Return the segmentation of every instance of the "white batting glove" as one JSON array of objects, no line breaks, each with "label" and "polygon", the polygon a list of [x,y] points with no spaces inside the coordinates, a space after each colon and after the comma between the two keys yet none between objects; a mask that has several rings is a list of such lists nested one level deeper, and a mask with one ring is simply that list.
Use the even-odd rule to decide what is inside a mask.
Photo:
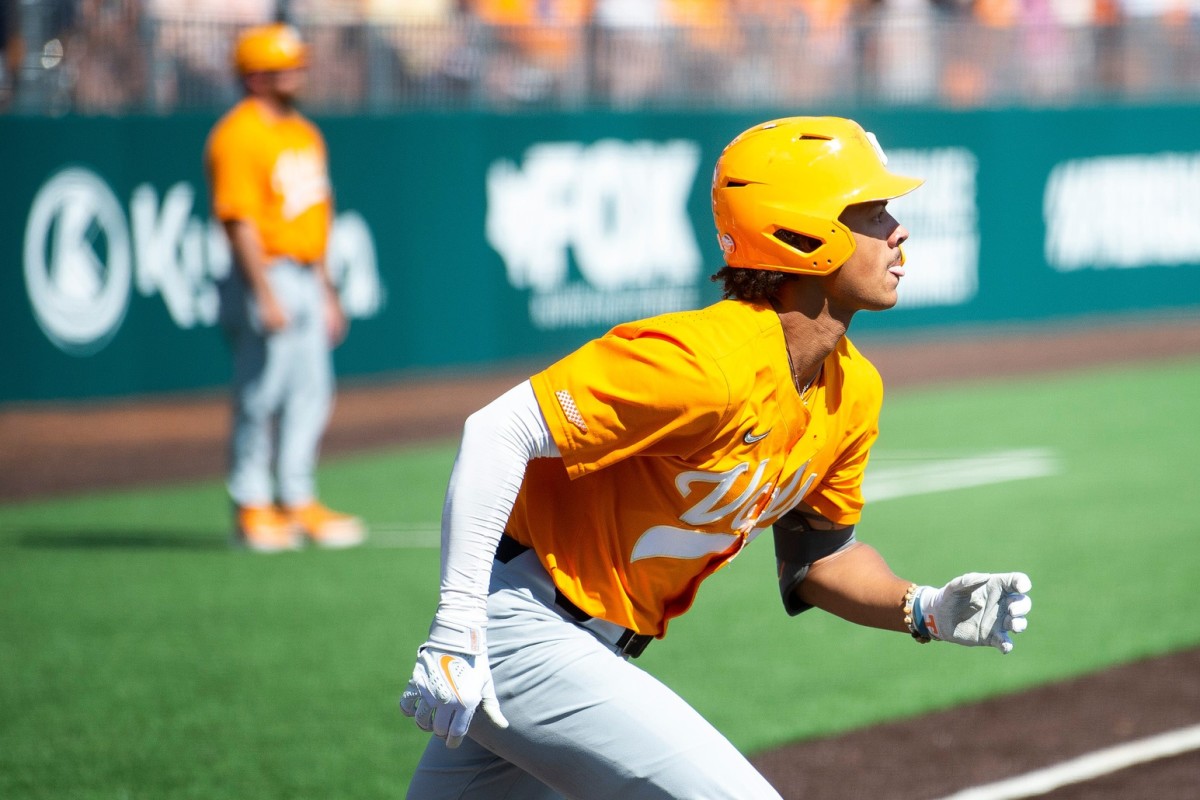
[{"label": "white batting glove", "polygon": [[488,662],[483,629],[435,618],[428,641],[419,648],[413,675],[400,699],[400,709],[406,716],[413,717],[418,727],[446,740],[447,747],[458,748],[478,707],[500,728],[508,728],[508,722],[500,711]]},{"label": "white batting glove", "polygon": [[954,579],[938,590],[928,586],[921,586],[915,596],[914,613],[918,633],[937,639],[967,646],[992,646],[1007,655],[1014,647],[1010,634],[1024,631],[1027,626],[1026,616],[1031,608],[1031,600],[1026,594],[1032,587],[1029,577],[1022,572],[997,574],[969,573]]}]

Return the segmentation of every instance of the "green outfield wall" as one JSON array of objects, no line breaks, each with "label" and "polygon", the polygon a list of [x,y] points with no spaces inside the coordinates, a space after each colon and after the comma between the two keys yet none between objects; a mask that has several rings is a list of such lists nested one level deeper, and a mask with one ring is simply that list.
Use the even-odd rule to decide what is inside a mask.
[{"label": "green outfield wall", "polygon": [[[353,325],[335,360],[341,376],[368,376],[444,367],[481,368],[497,362],[555,357],[622,320],[704,304],[718,297],[707,277],[721,264],[707,200],[712,166],[725,141],[752,123],[788,112],[777,110],[756,114],[676,113],[519,115],[453,114],[318,119],[328,138],[338,210],[330,261]],[[880,138],[895,170],[928,178],[923,188],[893,206],[912,234],[900,306],[887,313],[859,315],[855,329],[877,331],[1027,320],[1056,320],[1097,313],[1200,308],[1200,110],[1188,107],[1044,111],[858,111],[853,114]],[[119,396],[216,387],[227,380],[228,359],[217,324],[215,282],[230,271],[229,252],[208,213],[200,153],[213,116],[157,118],[0,118],[5,187],[0,206],[0,324],[5,354],[0,403]]]}]

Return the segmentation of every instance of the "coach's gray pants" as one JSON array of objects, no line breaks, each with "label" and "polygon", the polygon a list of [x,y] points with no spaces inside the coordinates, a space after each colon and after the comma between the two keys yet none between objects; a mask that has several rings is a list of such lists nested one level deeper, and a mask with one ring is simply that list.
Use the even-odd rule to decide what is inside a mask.
[{"label": "coach's gray pants", "polygon": [[[282,331],[266,336],[263,332],[257,305],[243,280],[236,273],[221,285],[222,319],[232,349],[234,402],[228,492],[237,505],[268,505],[277,500],[287,505],[301,505],[315,497],[314,475],[319,445],[330,414],[334,387],[331,350],[325,320],[324,289],[313,269],[283,258],[272,265],[267,274],[272,289],[290,321]],[[278,451],[272,447],[272,428],[278,425]]]},{"label": "coach's gray pants", "polygon": [[511,727],[498,730],[481,712],[475,715],[468,738],[456,749],[448,749],[440,739],[431,738],[409,789],[408,800],[536,800],[602,798],[617,800],[779,800],[779,795],[730,743],[670,689],[614,652],[614,648],[564,616],[555,605],[551,581],[531,550],[505,564],[495,563],[489,600],[489,658],[500,705]]}]

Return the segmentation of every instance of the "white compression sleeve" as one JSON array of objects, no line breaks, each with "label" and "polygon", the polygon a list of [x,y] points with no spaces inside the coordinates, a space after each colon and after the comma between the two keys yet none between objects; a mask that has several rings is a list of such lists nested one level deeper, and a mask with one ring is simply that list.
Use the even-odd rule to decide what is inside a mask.
[{"label": "white compression sleeve", "polygon": [[522,483],[528,461],[537,457],[560,457],[559,452],[535,397],[531,384],[526,380],[470,416],[465,424],[461,443],[450,478],[442,514],[441,545],[441,583],[438,615],[480,628],[486,627],[486,606],[491,569],[496,548]]}]

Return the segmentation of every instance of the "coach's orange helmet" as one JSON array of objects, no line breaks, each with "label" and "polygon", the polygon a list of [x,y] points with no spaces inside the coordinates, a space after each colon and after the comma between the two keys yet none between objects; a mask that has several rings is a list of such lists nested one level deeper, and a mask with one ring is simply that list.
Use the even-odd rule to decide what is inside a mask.
[{"label": "coach's orange helmet", "polygon": [[300,68],[307,65],[307,49],[295,27],[282,23],[254,26],[239,34],[234,53],[234,63],[237,70],[243,76],[250,73],[280,71]]},{"label": "coach's orange helmet", "polygon": [[886,170],[887,159],[874,136],[851,120],[833,117],[790,117],[759,124],[736,137],[724,150],[717,163],[712,184],[712,204],[718,239],[728,266],[825,276],[842,266],[856,250],[853,234],[838,219],[848,205],[890,199],[909,193],[925,181],[899,175]]}]

